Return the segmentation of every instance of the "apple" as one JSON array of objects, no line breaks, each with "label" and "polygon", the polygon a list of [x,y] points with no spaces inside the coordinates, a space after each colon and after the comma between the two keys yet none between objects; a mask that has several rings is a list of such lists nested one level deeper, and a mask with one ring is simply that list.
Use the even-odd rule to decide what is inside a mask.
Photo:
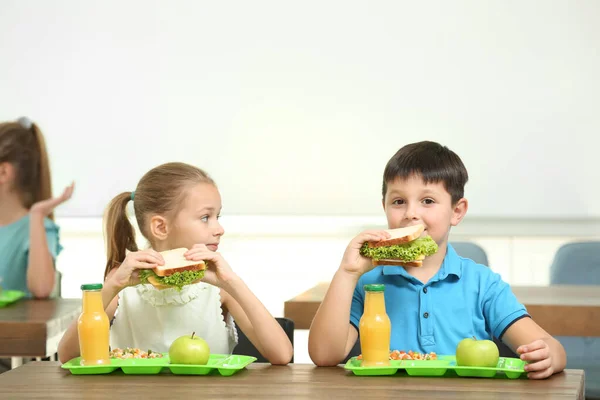
[{"label": "apple", "polygon": [[456,359],[457,365],[462,366],[489,367],[496,367],[499,359],[499,351],[497,346],[492,340],[478,340],[474,337],[472,338],[466,338],[460,341],[456,349]]},{"label": "apple", "polygon": [[204,365],[208,362],[210,354],[210,350],[206,341],[200,337],[196,336],[194,331],[191,335],[182,336],[174,340],[169,349],[169,356],[171,364],[185,364]]}]

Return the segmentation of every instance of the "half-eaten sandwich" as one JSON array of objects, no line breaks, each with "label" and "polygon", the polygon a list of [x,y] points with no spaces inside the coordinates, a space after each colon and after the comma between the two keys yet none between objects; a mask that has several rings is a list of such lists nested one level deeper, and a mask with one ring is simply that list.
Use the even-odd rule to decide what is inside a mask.
[{"label": "half-eaten sandwich", "polygon": [[425,257],[429,256],[437,252],[438,247],[434,240],[429,236],[421,236],[424,230],[424,226],[421,224],[402,228],[386,230],[392,236],[388,239],[377,242],[367,242],[361,248],[360,253],[364,256],[372,259],[373,265],[386,265],[410,267],[420,267]]},{"label": "half-eaten sandwich", "polygon": [[158,289],[174,288],[180,291],[183,286],[198,282],[203,278],[206,265],[203,261],[192,261],[185,258],[184,255],[188,250],[187,248],[178,248],[176,249],[160,252],[164,259],[165,263],[152,269],[143,269],[139,271],[140,282],[151,284]]}]

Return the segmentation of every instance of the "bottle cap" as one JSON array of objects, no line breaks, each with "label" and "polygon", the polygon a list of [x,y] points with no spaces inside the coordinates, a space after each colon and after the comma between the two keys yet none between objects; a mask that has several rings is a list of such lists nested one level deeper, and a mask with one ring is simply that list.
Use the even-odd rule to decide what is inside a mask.
[{"label": "bottle cap", "polygon": [[383,284],[367,284],[363,287],[365,291],[374,292],[384,292],[385,288],[385,285]]},{"label": "bottle cap", "polygon": [[86,291],[97,290],[101,290],[103,286],[101,283],[97,283],[95,284],[85,284],[81,285],[81,290]]}]

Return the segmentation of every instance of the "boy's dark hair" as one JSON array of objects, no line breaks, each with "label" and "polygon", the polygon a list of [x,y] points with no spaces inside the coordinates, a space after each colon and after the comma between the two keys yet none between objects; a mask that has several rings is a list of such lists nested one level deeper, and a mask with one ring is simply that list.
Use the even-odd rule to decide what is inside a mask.
[{"label": "boy's dark hair", "polygon": [[429,141],[424,141],[406,145],[398,150],[394,156],[389,160],[385,168],[383,177],[382,194],[385,200],[388,183],[398,178],[406,179],[412,175],[418,175],[427,183],[433,183],[442,182],[450,195],[454,204],[464,196],[464,187],[468,180],[468,174],[466,168],[458,155],[445,146]]}]

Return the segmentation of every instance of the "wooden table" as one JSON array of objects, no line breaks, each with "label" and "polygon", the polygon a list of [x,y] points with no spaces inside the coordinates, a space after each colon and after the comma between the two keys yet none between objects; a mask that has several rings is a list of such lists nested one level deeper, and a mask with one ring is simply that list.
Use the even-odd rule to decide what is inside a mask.
[{"label": "wooden table", "polygon": [[78,317],[81,311],[81,299],[49,299],[47,300],[26,300],[17,302],[0,309],[0,357],[45,357],[56,353],[58,344],[64,332],[72,321]]},{"label": "wooden table", "polygon": [[377,377],[360,377],[352,375],[341,367],[318,368],[312,365],[292,364],[285,366],[272,366],[268,364],[251,364],[248,369],[230,377],[222,377],[217,375],[201,376],[177,376],[166,373],[159,375],[125,375],[120,372],[104,375],[75,376],[60,368],[57,362],[33,362],[0,375],[0,398],[21,399],[104,399],[112,395],[123,399],[146,398],[218,398],[229,399],[301,398],[306,399],[351,398],[414,399],[497,399],[536,398],[548,400],[553,399],[584,399],[584,374],[582,370],[567,370],[546,380],[535,381],[524,379],[511,380],[503,379],[460,378],[456,377],[438,378],[410,377],[403,373],[399,376]]},{"label": "wooden table", "polygon": [[[552,335],[561,336],[600,336],[600,286],[554,285],[541,287],[512,286],[513,291],[520,302],[526,306],[528,312],[536,322]],[[329,286],[329,282],[321,283],[305,292],[285,302],[284,307],[284,316],[293,320],[297,329],[308,329],[317,310],[322,301]]]}]

